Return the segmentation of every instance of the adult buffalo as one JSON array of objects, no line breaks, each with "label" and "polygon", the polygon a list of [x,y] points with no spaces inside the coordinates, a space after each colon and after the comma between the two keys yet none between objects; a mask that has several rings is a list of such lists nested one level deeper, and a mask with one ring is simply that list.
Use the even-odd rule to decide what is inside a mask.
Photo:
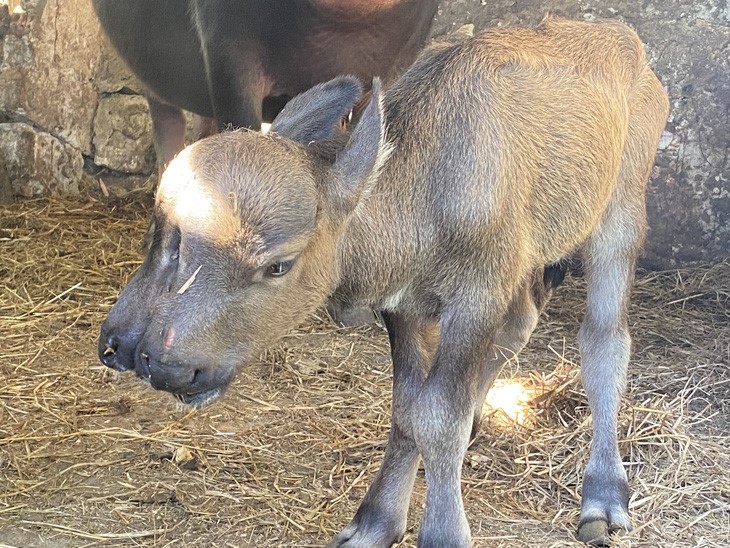
[{"label": "adult buffalo", "polygon": [[182,108],[204,118],[199,137],[209,132],[217,125],[259,129],[263,121],[271,121],[288,99],[318,83],[342,74],[354,75],[366,83],[378,75],[387,85],[409,66],[426,41],[439,0],[93,0],[94,9],[113,45],[145,87],[152,117],[154,138],[160,172],[184,146],[185,123]]}]

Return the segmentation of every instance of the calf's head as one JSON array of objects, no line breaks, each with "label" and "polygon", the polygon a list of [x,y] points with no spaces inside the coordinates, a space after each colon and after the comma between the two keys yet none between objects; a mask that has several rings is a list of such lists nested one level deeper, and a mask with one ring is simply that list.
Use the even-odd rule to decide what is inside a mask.
[{"label": "calf's head", "polygon": [[133,370],[155,388],[171,392],[182,402],[200,406],[220,396],[233,378],[237,366],[257,357],[263,348],[297,324],[327,298],[337,282],[336,244],[359,200],[387,156],[378,81],[374,81],[372,98],[361,120],[350,136],[337,134],[341,119],[361,96],[361,85],[353,78],[338,78],[294,98],[274,122],[269,136],[249,131],[226,132],[198,142],[184,150],[167,168],[157,192],[147,254],[143,264],[124,290],[103,324],[99,342],[100,361],[116,370]]}]

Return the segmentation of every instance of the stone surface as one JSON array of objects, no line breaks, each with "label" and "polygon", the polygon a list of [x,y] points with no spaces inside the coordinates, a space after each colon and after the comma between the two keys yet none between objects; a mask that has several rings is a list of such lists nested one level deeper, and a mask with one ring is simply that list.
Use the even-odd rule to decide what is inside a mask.
[{"label": "stone surface", "polygon": [[95,150],[94,160],[96,164],[118,171],[130,173],[148,173],[154,168],[155,158],[151,134],[151,120],[146,100],[143,96],[115,94],[100,100],[94,123],[94,135],[93,142]]},{"label": "stone surface", "polygon": [[[555,15],[588,20],[598,17],[621,18],[635,27],[647,45],[650,61],[670,93],[672,110],[649,187],[648,206],[650,232],[643,264],[651,267],[669,267],[700,260],[719,260],[730,255],[730,193],[728,167],[730,158],[730,9],[727,0],[648,0],[639,4],[630,0],[553,0],[547,5],[536,0],[442,0],[432,32],[435,36],[470,23],[478,30],[493,26],[536,25],[548,10]],[[8,18],[0,18],[0,112],[0,119],[27,120],[84,153],[90,162],[116,170],[147,174],[153,169],[154,160],[150,155],[149,123],[145,121],[141,98],[130,98],[129,92],[139,92],[142,88],[115,54],[100,29],[88,0],[19,0],[28,13],[30,24],[11,24]],[[41,187],[25,186],[25,191],[39,191]],[[34,166],[27,166],[24,172],[33,172]]]},{"label": "stone surface", "polygon": [[533,25],[539,22],[548,10],[553,14],[577,19],[592,20],[598,17],[620,18],[635,28],[646,44],[650,62],[669,92],[672,110],[650,182],[647,201],[650,229],[642,264],[656,268],[670,267],[702,260],[722,260],[730,255],[730,128],[730,7],[727,0],[655,0],[639,3],[628,0],[554,0],[548,4],[535,0],[442,0],[433,29],[434,36],[452,31],[466,23],[473,23],[477,30],[495,26]]},{"label": "stone surface", "polygon": [[97,67],[94,83],[97,91],[101,93],[114,93],[124,90],[140,94],[144,91],[142,86],[118,55],[105,35],[102,32],[99,42],[101,53]]},{"label": "stone surface", "polygon": [[24,79],[27,68],[32,61],[33,57],[28,35],[18,36],[14,34],[6,34],[3,41],[2,56],[0,63],[0,109],[7,111],[16,111],[22,108],[22,98],[24,94]]},{"label": "stone surface", "polygon": [[30,44],[33,50],[33,60],[26,72],[21,102],[23,113],[41,127],[66,141],[87,155],[91,153],[92,123],[98,102],[98,94],[93,83],[102,50],[100,46],[101,36],[100,26],[93,14],[90,0],[47,0],[44,5],[40,6],[30,34]]},{"label": "stone surface", "polygon": [[28,124],[22,123],[1,123],[0,128],[0,160],[4,163],[11,182],[14,194],[26,197],[45,195],[66,195],[79,193],[79,185],[83,178],[83,158],[79,150],[63,142],[49,133],[38,131]]},{"label": "stone surface", "polygon": [[7,167],[7,161],[3,153],[0,152],[0,204],[5,204],[13,202],[13,191],[10,178]]}]

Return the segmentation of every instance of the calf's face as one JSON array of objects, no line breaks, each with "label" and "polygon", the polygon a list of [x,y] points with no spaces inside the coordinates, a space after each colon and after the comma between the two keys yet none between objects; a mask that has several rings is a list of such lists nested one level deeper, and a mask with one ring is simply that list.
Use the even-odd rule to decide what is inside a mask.
[{"label": "calf's face", "polygon": [[168,391],[186,404],[203,405],[223,394],[239,365],[256,358],[265,347],[293,327],[327,298],[337,281],[336,242],[359,198],[383,157],[381,109],[376,93],[367,109],[374,123],[360,123],[347,144],[329,159],[308,145],[332,138],[341,118],[360,96],[360,85],[345,77],[314,88],[310,94],[292,102],[272,126],[272,136],[246,131],[227,132],[195,143],[180,154],[165,172],[157,194],[146,259],[120,296],[102,326],[98,349],[101,361],[116,370],[133,370],[155,388]]}]

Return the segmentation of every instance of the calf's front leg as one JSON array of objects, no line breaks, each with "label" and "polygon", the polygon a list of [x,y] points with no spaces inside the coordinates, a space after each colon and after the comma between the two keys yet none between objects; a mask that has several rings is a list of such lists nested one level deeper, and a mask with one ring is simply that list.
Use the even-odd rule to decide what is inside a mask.
[{"label": "calf's front leg", "polygon": [[480,382],[484,375],[483,369],[487,366],[491,344],[504,311],[500,308],[482,304],[479,310],[469,311],[469,302],[445,308],[441,323],[441,336],[431,369],[411,410],[413,436],[424,463],[426,482],[426,502],[419,533],[418,544],[420,548],[454,547],[463,548],[471,545],[470,529],[466,518],[460,484],[463,460],[469,441],[473,421],[474,407],[480,395]]},{"label": "calf's front leg", "polygon": [[349,525],[335,537],[329,547],[366,548],[389,547],[401,540],[405,532],[409,503],[419,461],[418,451],[412,433],[410,423],[410,409],[419,392],[430,364],[432,341],[436,337],[434,320],[425,320],[401,314],[384,312],[383,317],[389,334],[393,364],[393,401],[390,433],[383,462],[376,477],[370,486],[355,516]]}]

